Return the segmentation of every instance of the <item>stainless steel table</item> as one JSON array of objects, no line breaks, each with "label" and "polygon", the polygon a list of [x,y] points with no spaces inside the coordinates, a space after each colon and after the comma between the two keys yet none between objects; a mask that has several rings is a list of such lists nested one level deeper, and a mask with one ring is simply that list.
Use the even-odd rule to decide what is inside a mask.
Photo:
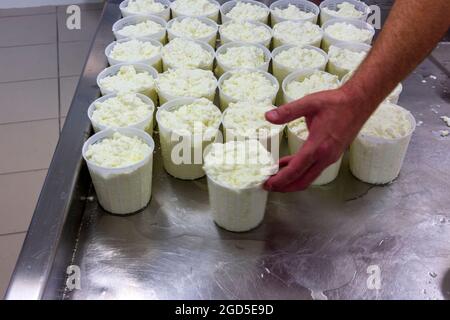
[{"label": "stainless steel table", "polygon": [[[239,234],[225,231],[217,227],[210,217],[206,181],[202,179],[192,182],[179,181],[167,175],[162,168],[159,149],[156,153],[153,180],[154,192],[150,205],[141,213],[126,217],[119,217],[107,214],[98,206],[86,167],[81,158],[81,146],[92,132],[85,112],[89,104],[99,93],[94,77],[107,65],[102,49],[112,40],[111,25],[120,15],[116,1],[112,1],[105,6],[102,19],[68,116],[7,294],[7,299],[119,299],[124,298],[151,299],[450,299],[450,137],[442,138],[438,132],[446,128],[439,116],[450,115],[449,44],[443,43],[404,83],[404,91],[400,104],[411,110],[420,125],[413,136],[401,176],[388,186],[373,186],[360,182],[350,174],[345,160],[338,179],[328,186],[312,188],[300,193],[270,195],[266,217],[262,225],[251,232]],[[70,264],[81,268],[81,289],[69,291],[65,286],[66,270]],[[371,281],[379,270],[381,278],[380,289],[374,289]]]}]

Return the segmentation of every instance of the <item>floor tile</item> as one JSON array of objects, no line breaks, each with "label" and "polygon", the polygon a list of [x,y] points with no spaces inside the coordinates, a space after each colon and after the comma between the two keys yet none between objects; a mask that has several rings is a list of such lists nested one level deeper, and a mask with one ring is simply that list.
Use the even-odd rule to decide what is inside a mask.
[{"label": "floor tile", "polygon": [[61,116],[66,116],[70,107],[71,102],[74,95],[77,84],[78,84],[79,76],[74,76],[72,77],[64,77],[59,79],[60,83],[60,106]]},{"label": "floor tile", "polygon": [[9,284],[10,278],[15,267],[16,262],[20,252],[26,233],[17,233],[19,234],[4,235],[0,237],[0,299],[3,299]]},{"label": "floor tile", "polygon": [[75,29],[71,30],[67,28],[66,24],[68,16],[65,11],[58,11],[58,29],[59,35],[58,39],[62,42],[75,41],[90,41],[94,35],[98,25],[100,21],[101,10],[81,10],[81,22],[80,29]]},{"label": "floor tile", "polygon": [[48,168],[59,137],[59,126],[58,119],[53,119],[49,120],[44,120],[0,125],[0,150],[2,150],[2,155],[0,158],[0,173],[6,173],[31,170]]},{"label": "floor tile", "polygon": [[0,12],[0,17],[9,17],[18,16],[35,15],[39,14],[56,13],[56,6],[38,6],[40,7],[21,8],[1,9]]},{"label": "floor tile", "polygon": [[60,75],[65,77],[70,76],[80,75],[82,71],[85,62],[90,46],[90,42],[86,41],[81,42],[65,42],[59,44],[59,55]]},{"label": "floor tile", "polygon": [[32,171],[9,174],[4,174],[0,175],[0,202],[2,207],[0,211],[0,234],[13,233],[27,230],[37,202],[47,171],[48,170],[40,170],[36,171]]},{"label": "floor tile", "polygon": [[56,118],[58,117],[58,79],[43,79],[37,80],[7,83],[0,83],[0,99],[1,103],[0,114],[0,124],[6,123],[26,121]]},{"label": "floor tile", "polygon": [[0,82],[7,82],[28,80],[48,78],[57,77],[57,44],[48,44],[46,45],[25,46],[6,48],[0,48]]},{"label": "floor tile", "polygon": [[37,44],[56,43],[57,39],[56,20],[56,14],[46,14],[44,15],[37,15],[0,18],[0,47],[22,46]]}]

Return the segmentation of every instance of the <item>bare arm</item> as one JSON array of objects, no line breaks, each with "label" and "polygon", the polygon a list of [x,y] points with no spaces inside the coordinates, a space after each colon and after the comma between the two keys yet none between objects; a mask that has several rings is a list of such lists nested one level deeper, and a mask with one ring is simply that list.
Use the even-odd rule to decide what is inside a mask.
[{"label": "bare arm", "polygon": [[372,50],[351,79],[339,89],[321,92],[290,103],[266,114],[266,118],[273,123],[280,124],[305,116],[310,134],[306,142],[296,155],[280,159],[280,172],[266,181],[265,188],[274,191],[286,192],[302,190],[309,186],[327,166],[335,162],[355,138],[361,128],[377,107],[394,88],[404,78],[427,56],[450,26],[450,0],[397,0]]}]

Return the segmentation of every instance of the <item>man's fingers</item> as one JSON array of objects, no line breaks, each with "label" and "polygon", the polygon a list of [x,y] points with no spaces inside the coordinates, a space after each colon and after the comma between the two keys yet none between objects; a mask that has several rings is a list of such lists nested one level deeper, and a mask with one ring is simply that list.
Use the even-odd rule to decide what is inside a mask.
[{"label": "man's fingers", "polygon": [[304,175],[297,180],[286,186],[276,191],[283,192],[293,192],[305,190],[307,188],[308,188],[315,179],[320,176],[321,172],[326,168],[326,165],[322,162],[317,162],[309,168],[304,174]]},{"label": "man's fingers", "polygon": [[299,100],[294,101],[281,106],[277,108],[266,113],[265,116],[268,121],[275,124],[284,124],[294,120],[298,118],[312,114],[315,108],[313,102],[314,100],[307,96]]},{"label": "man's fingers", "polygon": [[279,161],[279,168],[285,167],[285,166],[289,164],[289,162],[295,157],[293,156],[286,156],[282,158]]},{"label": "man's fingers", "polygon": [[314,163],[314,157],[313,157],[315,148],[312,143],[305,143],[298,153],[291,159],[287,165],[283,168],[275,175],[268,179],[265,184],[265,188],[272,191],[277,191],[289,185],[293,182],[300,178]]}]

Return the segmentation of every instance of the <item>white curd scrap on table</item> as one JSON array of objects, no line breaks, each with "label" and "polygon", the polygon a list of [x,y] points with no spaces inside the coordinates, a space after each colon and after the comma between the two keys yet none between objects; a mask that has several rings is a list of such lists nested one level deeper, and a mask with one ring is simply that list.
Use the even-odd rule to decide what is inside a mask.
[{"label": "white curd scrap on table", "polygon": [[162,57],[164,69],[165,70],[172,68],[189,68],[212,69],[213,59],[214,61],[214,55],[199,44],[191,40],[182,38],[175,38],[162,48]]},{"label": "white curd scrap on table", "polygon": [[143,92],[148,90],[155,89],[155,80],[152,75],[145,71],[138,72],[133,65],[124,65],[126,66],[121,66],[119,70],[115,75],[111,75],[99,80],[99,84],[105,89],[112,92]]},{"label": "white curd scrap on table", "polygon": [[179,20],[174,20],[169,30],[178,36],[182,36],[188,38],[195,39],[199,39],[204,38],[209,36],[217,30],[212,26],[207,24],[196,18],[191,17],[187,17]]},{"label": "white curd scrap on table", "polygon": [[323,35],[322,29],[318,26],[314,24],[309,21],[300,22],[292,21],[287,20],[276,24],[273,28],[274,48],[278,47],[285,44],[306,45],[310,45],[320,47],[321,42]]},{"label": "white curd scrap on table", "polygon": [[450,127],[450,117],[448,116],[441,116],[440,118],[444,121],[447,126]]},{"label": "white curd scrap on table", "polygon": [[100,141],[89,146],[85,154],[86,158],[97,166],[104,168],[121,168],[135,164],[141,161],[151,153],[151,148],[143,140],[135,136],[133,138],[115,131],[112,137],[103,139]]},{"label": "white curd scrap on table", "polygon": [[161,3],[157,2],[153,0],[129,0],[128,4],[126,8],[128,11],[134,14],[153,14],[160,13],[166,9],[166,7]]},{"label": "white curd scrap on table", "polygon": [[270,45],[270,40],[272,36],[271,31],[267,28],[261,25],[256,25],[253,23],[246,21],[232,21],[225,24],[220,27],[221,36],[226,38],[230,41],[239,41],[249,43],[260,43],[262,44],[268,42]]},{"label": "white curd scrap on table", "polygon": [[331,8],[326,7],[321,10],[325,11],[328,15],[334,16],[342,18],[350,18],[357,19],[362,17],[364,13],[358,10],[352,3],[347,2],[343,2],[338,4],[337,5],[337,10],[329,9]]},{"label": "white curd scrap on table", "polygon": [[273,9],[273,14],[281,18],[288,20],[309,19],[313,18],[316,15],[312,12],[310,12],[304,11],[292,4],[287,4],[289,5],[285,8],[279,8],[277,7]]},{"label": "white curd scrap on table", "polygon": [[142,37],[149,36],[155,34],[164,30],[164,28],[162,25],[151,20],[146,20],[133,25],[128,25],[117,31],[118,34],[125,37]]},{"label": "white curd scrap on table", "polygon": [[110,57],[116,60],[121,61],[139,61],[152,58],[160,54],[161,47],[154,45],[150,42],[143,41],[136,39],[131,40],[122,42],[116,42],[110,53]]},{"label": "white curd scrap on table", "polygon": [[322,71],[315,71],[315,72],[301,80],[295,80],[287,84],[285,89],[285,93],[289,98],[294,100],[302,98],[307,95],[318,92],[328,90],[335,89],[339,87],[340,83],[338,77]]},{"label": "white curd scrap on table", "polygon": [[[94,109],[91,116],[91,120],[97,125],[116,128],[121,127],[126,127],[135,125],[143,121],[148,120],[147,126],[152,126],[152,122],[154,109],[154,106],[146,103],[134,93],[119,93],[118,95],[105,100],[101,102],[94,102]],[[151,128],[144,128],[147,130]]]},{"label": "white curd scrap on table", "polygon": [[264,73],[256,71],[242,69],[238,69],[230,72],[232,72],[231,76],[223,81],[221,85],[221,92],[236,101],[258,101],[273,100],[277,92],[278,88],[270,79],[268,79]]},{"label": "white curd scrap on table", "polygon": [[186,69],[180,68],[178,69],[171,69],[159,75],[156,86],[160,99],[164,100],[164,96],[173,98],[178,97],[194,97],[198,98],[203,97],[213,100],[217,84],[217,80],[212,72],[208,70],[196,69]]},{"label": "white curd scrap on table", "polygon": [[229,18],[233,20],[242,21],[248,20],[259,21],[264,22],[267,18],[269,13],[268,9],[258,5],[251,3],[238,1],[228,13],[224,14]]},{"label": "white curd scrap on table", "polygon": [[330,25],[326,27],[324,31],[330,36],[335,39],[341,41],[345,41],[365,43],[370,43],[371,38],[373,35],[371,31],[365,29],[359,28],[349,23],[345,22],[338,22]]}]

